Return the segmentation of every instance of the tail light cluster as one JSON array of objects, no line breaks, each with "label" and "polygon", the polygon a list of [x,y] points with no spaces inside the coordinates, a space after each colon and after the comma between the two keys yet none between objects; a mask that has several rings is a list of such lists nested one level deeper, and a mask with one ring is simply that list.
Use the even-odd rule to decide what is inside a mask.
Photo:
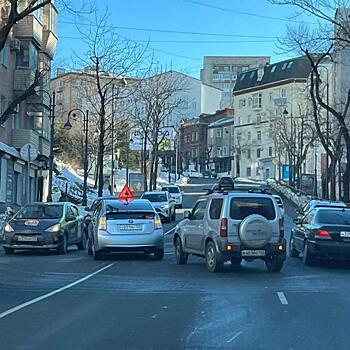
[{"label": "tail light cluster", "polygon": [[101,217],[99,221],[99,223],[98,230],[102,231],[106,231],[107,227],[106,229],[106,219],[105,217]]},{"label": "tail light cluster", "polygon": [[162,229],[162,223],[160,218],[158,214],[156,214],[154,222],[155,227],[156,231],[158,229]]},{"label": "tail light cluster", "polygon": [[284,218],[280,218],[279,221],[279,238],[282,238],[280,239],[284,238]]},{"label": "tail light cluster", "polygon": [[319,229],[320,230],[316,230],[314,231],[315,237],[315,238],[324,239],[330,239],[331,237],[329,232],[325,230]]},{"label": "tail light cluster", "polygon": [[227,218],[222,218],[220,224],[220,237],[227,237],[228,233],[228,222]]}]

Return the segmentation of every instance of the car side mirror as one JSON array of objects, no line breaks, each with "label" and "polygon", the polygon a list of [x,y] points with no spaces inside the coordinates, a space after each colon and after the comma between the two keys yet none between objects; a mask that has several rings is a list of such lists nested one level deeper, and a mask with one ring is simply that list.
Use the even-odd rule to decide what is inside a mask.
[{"label": "car side mirror", "polygon": [[191,217],[191,212],[189,210],[185,210],[187,211],[184,211],[184,218],[190,219]]},{"label": "car side mirror", "polygon": [[76,219],[74,216],[67,215],[66,217],[66,221],[68,222],[73,221]]}]

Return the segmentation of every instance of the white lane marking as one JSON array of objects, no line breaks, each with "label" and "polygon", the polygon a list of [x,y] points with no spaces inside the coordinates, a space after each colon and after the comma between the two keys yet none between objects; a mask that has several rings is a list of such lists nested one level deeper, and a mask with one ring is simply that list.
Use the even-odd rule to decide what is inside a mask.
[{"label": "white lane marking", "polygon": [[288,302],[284,293],[282,292],[277,292],[278,297],[282,305],[288,305]]},{"label": "white lane marking", "polygon": [[116,263],[112,263],[78,280],[60,288],[43,295],[34,299],[28,301],[1,313],[0,314],[0,319],[1,319],[24,308],[29,306],[33,304],[48,298],[54,295],[62,292],[68,289],[89,279],[107,269],[113,266]]},{"label": "white lane marking", "polygon": [[165,231],[164,236],[168,235],[170,233],[176,229],[176,226],[174,227],[166,232]]},{"label": "white lane marking", "polygon": [[237,333],[232,337],[228,340],[225,342],[230,343],[237,338],[244,332],[241,331]]}]

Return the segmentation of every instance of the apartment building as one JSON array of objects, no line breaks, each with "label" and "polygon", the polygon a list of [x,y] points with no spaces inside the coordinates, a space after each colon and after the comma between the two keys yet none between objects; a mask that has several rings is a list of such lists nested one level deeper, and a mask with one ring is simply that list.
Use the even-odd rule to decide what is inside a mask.
[{"label": "apartment building", "polygon": [[270,57],[260,56],[204,56],[203,61],[203,67],[200,73],[200,78],[203,83],[211,85],[223,90],[220,108],[233,108],[233,98],[232,91],[238,76],[241,72],[264,65],[270,62]]},{"label": "apartment building", "polygon": [[[14,113],[4,125],[0,126],[0,208],[10,205],[21,206],[30,201],[46,199],[47,195],[48,160],[50,151],[50,129],[49,108],[50,100],[49,79],[52,59],[55,53],[57,42],[57,10],[53,2],[27,16],[14,26],[7,39],[6,46],[0,53],[0,113],[4,112],[9,104],[18,96],[22,95],[34,81],[36,71],[42,72],[42,83],[37,93],[18,105]],[[27,143],[33,144],[38,152],[37,159],[30,164],[28,177],[28,163],[20,156],[20,148]],[[5,5],[0,5],[0,23],[6,23],[10,9]],[[28,178],[31,191],[27,192]]]},{"label": "apartment building", "polygon": [[[235,102],[235,164],[234,175],[259,179],[265,179],[275,177],[282,177],[281,170],[291,163],[287,152],[286,139],[292,135],[295,147],[307,140],[308,136],[297,128],[302,119],[304,123],[309,120],[312,125],[312,117],[308,86],[311,69],[309,61],[306,57],[298,57],[241,73],[233,91]],[[320,147],[313,151],[311,147],[303,166],[303,173],[314,174],[315,162],[319,166],[321,158],[324,152]]]},{"label": "apartment building", "polygon": [[212,114],[203,114],[195,118],[185,120],[181,123],[180,134],[180,151],[182,163],[182,168],[185,169],[189,168],[189,165],[194,165],[198,171],[202,172],[208,169],[210,165],[209,162],[211,154],[211,148],[208,147],[208,127],[211,123],[224,118],[228,118],[232,119],[234,113],[233,109],[226,109],[222,110],[219,110]]}]

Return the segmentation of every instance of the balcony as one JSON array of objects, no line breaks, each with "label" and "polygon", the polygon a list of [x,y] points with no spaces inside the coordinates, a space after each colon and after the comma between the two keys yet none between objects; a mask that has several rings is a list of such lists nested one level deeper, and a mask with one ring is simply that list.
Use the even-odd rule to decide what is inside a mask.
[{"label": "balcony", "polygon": [[13,31],[14,29],[14,37],[18,38],[19,39],[33,39],[39,44],[37,45],[41,45],[43,38],[43,29],[42,25],[34,15],[31,15],[27,16],[15,25]]},{"label": "balcony", "polygon": [[51,30],[46,30],[46,28],[43,32],[43,38],[41,48],[41,50],[47,54],[51,59],[53,58],[56,51],[57,43],[58,43],[58,39],[55,35]]},{"label": "balcony", "polygon": [[259,146],[257,145],[262,145],[262,140],[254,139],[252,141],[252,145]]},{"label": "balcony", "polygon": [[27,90],[30,86],[35,80],[35,70],[31,68],[19,68],[15,70],[14,77],[14,91],[18,93],[22,93]]},{"label": "balcony", "polygon": [[15,148],[19,149],[24,145],[28,143],[29,143],[33,144],[39,151],[39,134],[35,131],[31,129],[14,129],[12,132],[12,144]]},{"label": "balcony", "polygon": [[49,158],[50,152],[50,143],[46,138],[40,137],[39,140],[39,157],[42,158],[42,157]]}]

